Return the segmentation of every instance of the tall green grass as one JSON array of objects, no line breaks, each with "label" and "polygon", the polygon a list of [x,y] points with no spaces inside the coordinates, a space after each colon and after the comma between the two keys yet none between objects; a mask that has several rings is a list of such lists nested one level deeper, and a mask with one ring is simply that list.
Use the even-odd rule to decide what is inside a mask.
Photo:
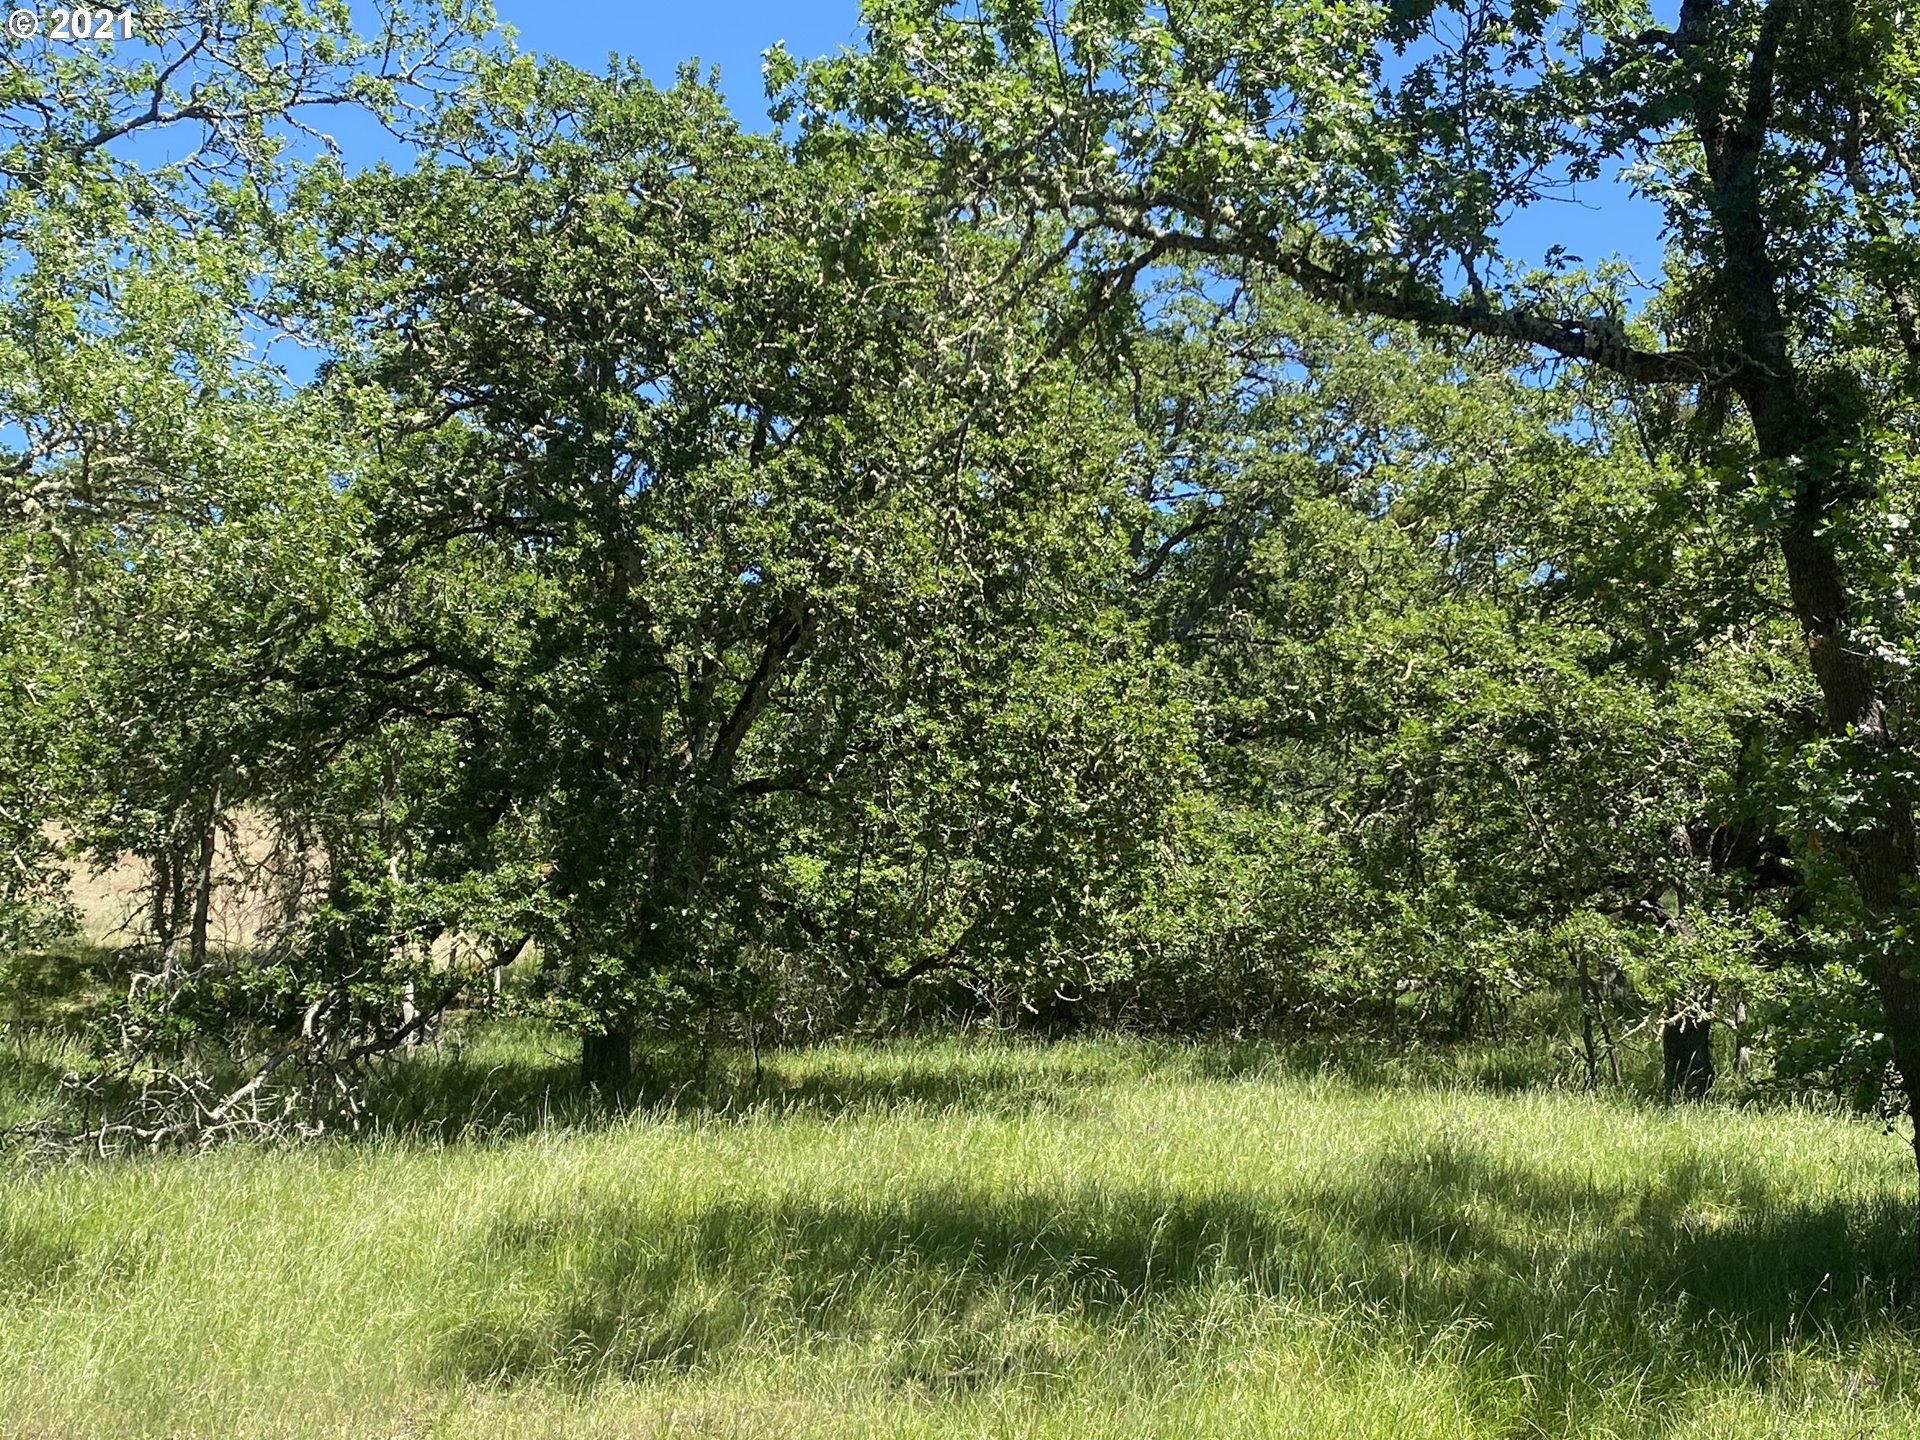
[{"label": "tall green grass", "polygon": [[[662,1064],[646,1109],[601,1116],[567,1086],[563,1048],[522,1031],[401,1067],[383,1098],[397,1128],[374,1141],[12,1169],[0,1179],[0,1434],[23,1436],[883,1436],[1834,1437],[1920,1435],[1915,1323],[1903,1307],[1912,1183],[1903,1143],[1871,1126],[1811,1112],[1709,1106],[1669,1110],[1628,1098],[1462,1084],[1503,1077],[1500,1064],[1324,1069],[1285,1051],[1129,1044],[844,1046],[773,1058],[757,1087],[737,1058],[693,1084]],[[456,1100],[473,1123],[437,1123]]]}]

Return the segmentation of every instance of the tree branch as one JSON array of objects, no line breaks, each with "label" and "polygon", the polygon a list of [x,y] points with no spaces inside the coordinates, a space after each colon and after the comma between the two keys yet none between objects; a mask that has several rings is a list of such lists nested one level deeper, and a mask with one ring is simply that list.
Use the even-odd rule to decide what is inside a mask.
[{"label": "tree branch", "polygon": [[[1096,211],[1106,228],[1145,242],[1160,252],[1249,260],[1287,276],[1311,296],[1344,312],[1530,345],[1565,358],[1589,362],[1632,381],[1653,384],[1689,384],[1724,370],[1696,351],[1647,351],[1632,344],[1620,323],[1606,316],[1575,317],[1547,315],[1523,306],[1507,309],[1484,303],[1453,301],[1410,285],[1393,288],[1371,281],[1353,279],[1312,257],[1308,243],[1289,244],[1269,234],[1222,225],[1211,207],[1180,197],[1156,196],[1136,197],[1084,192],[1069,198],[1071,204]],[[1158,211],[1205,223],[1202,231],[1167,229],[1151,218]]]},{"label": "tree branch", "polygon": [[716,737],[705,768],[709,777],[723,782],[730,777],[738,750],[770,697],[773,684],[811,628],[804,610],[796,603],[789,606],[769,627],[766,642],[755,670],[742,689],[730,714]]}]

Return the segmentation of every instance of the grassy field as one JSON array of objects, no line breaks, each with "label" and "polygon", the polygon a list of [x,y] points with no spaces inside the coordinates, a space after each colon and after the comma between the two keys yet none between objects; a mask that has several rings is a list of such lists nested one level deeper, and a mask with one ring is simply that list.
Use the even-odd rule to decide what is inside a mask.
[{"label": "grassy field", "polygon": [[1801,1112],[1710,1106],[1671,1111],[1628,1099],[1471,1087],[1465,1070],[1322,1069],[1285,1052],[1089,1042],[1042,1047],[946,1044],[824,1049],[774,1059],[758,1091],[738,1072],[625,1117],[596,1117],[564,1098],[560,1046],[524,1030],[411,1064],[391,1102],[427,1113],[448,1096],[492,1093],[491,1132],[452,1137],[425,1125],[372,1141],[107,1163],[13,1164],[0,1175],[0,1433],[9,1436],[1284,1436],[1899,1437],[1920,1435],[1920,1326],[1895,1302],[1911,1180],[1902,1142],[1869,1125]]}]

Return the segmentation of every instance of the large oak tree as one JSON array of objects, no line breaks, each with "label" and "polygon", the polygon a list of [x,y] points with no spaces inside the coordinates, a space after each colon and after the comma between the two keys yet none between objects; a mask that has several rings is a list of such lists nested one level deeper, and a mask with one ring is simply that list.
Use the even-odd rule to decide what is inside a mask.
[{"label": "large oak tree", "polygon": [[[1497,0],[1329,5],[1282,0],[1086,0],[1077,4],[988,3],[957,10],[913,0],[870,7],[871,53],[814,67],[789,98],[820,144],[842,144],[851,132],[937,160],[939,196],[1016,229],[1022,216],[1054,216],[1067,241],[1033,246],[1035,266],[1075,265],[1096,300],[1155,263],[1190,256],[1229,273],[1256,266],[1339,308],[1510,343],[1618,378],[1634,403],[1681,416],[1720,498],[1703,519],[1770,539],[1825,707],[1827,739],[1806,754],[1817,779],[1792,817],[1813,868],[1830,867],[1829,917],[1878,993],[1900,1086],[1920,1111],[1920,982],[1914,972],[1915,766],[1905,725],[1912,645],[1908,514],[1914,475],[1914,396],[1920,392],[1920,104],[1920,47],[1909,15],[1889,0],[1686,0],[1670,24],[1622,0],[1553,6]],[[1566,252],[1586,244],[1576,220],[1535,268],[1503,250],[1503,222],[1619,168],[1662,209],[1670,252],[1650,303],[1633,314],[1620,275],[1569,270]]]}]

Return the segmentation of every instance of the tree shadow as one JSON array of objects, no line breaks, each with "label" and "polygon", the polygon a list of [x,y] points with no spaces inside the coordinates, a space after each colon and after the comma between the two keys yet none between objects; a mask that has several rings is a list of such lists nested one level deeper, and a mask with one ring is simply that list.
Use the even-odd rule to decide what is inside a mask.
[{"label": "tree shadow", "polygon": [[475,1291],[511,1298],[474,1314],[444,1341],[444,1367],[464,1382],[591,1384],[603,1379],[713,1369],[744,1353],[823,1358],[866,1366],[877,1382],[922,1389],[1039,1383],[1090,1357],[1144,1347],[1142,1366],[1183,1366],[1233,1334],[1252,1345],[1275,1324],[1330,1327],[1355,1367],[1382,1348],[1428,1354],[1462,1332],[1476,1338],[1452,1363],[1498,1382],[1459,1393],[1498,1396],[1509,1427],[1515,1378],[1525,1376],[1527,1433],[1563,1434],[1584,1407],[1629,1384],[1641,1405],[1678,1401],[1704,1387],[1769,1388],[1811,1347],[1834,1358],[1871,1354],[1873,1394],[1890,1401],[1908,1389],[1906,1360],[1920,1331],[1890,1288],[1907,1274],[1908,1221],[1900,1205],[1780,1204],[1757,1168],[1670,1156],[1633,1181],[1581,1182],[1456,1141],[1418,1150],[1381,1149],[1343,1175],[1273,1196],[1228,1190],[1182,1195],[1134,1185],[1088,1186],[1071,1193],[942,1187],[895,1194],[720,1199],[687,1213],[591,1203],[499,1213],[465,1263]]},{"label": "tree shadow", "polygon": [[0,1021],[61,1033],[75,1033],[84,1027],[113,994],[123,991],[132,965],[116,952],[78,941],[41,950],[24,951],[0,956]]},{"label": "tree shadow", "polygon": [[0,1044],[0,1117],[13,1107],[28,1111],[36,1104],[51,1105],[58,1099],[61,1083],[73,1067],[62,1058],[52,1058],[48,1053],[35,1053],[19,1046]]},{"label": "tree shadow", "polygon": [[79,1266],[81,1258],[78,1246],[69,1238],[53,1232],[51,1228],[38,1225],[21,1215],[0,1216],[0,1302],[32,1300],[51,1289]]},{"label": "tree shadow", "polygon": [[1439,1089],[1491,1094],[1513,1094],[1562,1088],[1568,1083],[1560,1055],[1540,1044],[1461,1043],[1398,1047],[1379,1042],[1331,1039],[1322,1043],[1254,1042],[1222,1047],[1220,1056],[1197,1056],[1188,1068],[1198,1078],[1328,1078],[1356,1091],[1371,1094]]},{"label": "tree shadow", "polygon": [[958,1062],[952,1054],[875,1067],[869,1054],[850,1056],[841,1064],[831,1052],[793,1057],[805,1063],[790,1069],[778,1055],[756,1081],[749,1071],[736,1072],[721,1090],[725,1110],[771,1112],[832,1118],[854,1113],[911,1109],[984,1115],[1085,1112],[1111,1084],[1128,1077],[1109,1057],[1077,1060],[1063,1052],[1024,1048],[1001,1053],[977,1052]]},{"label": "tree shadow", "polygon": [[1763,1168],[1735,1156],[1669,1155],[1632,1180],[1574,1180],[1563,1170],[1527,1164],[1442,1137],[1422,1146],[1379,1153],[1349,1183],[1324,1189],[1314,1199],[1374,1262],[1355,1278],[1358,1290],[1426,1332],[1456,1316],[1472,1319],[1489,1354],[1524,1360],[1540,1393],[1593,1400],[1628,1379],[1652,1393],[1678,1394],[1702,1379],[1766,1389],[1806,1346],[1836,1359],[1871,1349],[1877,1358],[1872,1387],[1892,1399],[1910,1384],[1904,1361],[1920,1332],[1905,1295],[1912,1282],[1913,1219],[1905,1197],[1885,1194],[1872,1201],[1781,1201]]},{"label": "tree shadow", "polygon": [[396,1056],[375,1073],[369,1106],[384,1133],[431,1140],[502,1139],[556,1127],[593,1129],[639,1113],[726,1122],[777,1115],[826,1119],[904,1109],[990,1115],[1083,1112],[1120,1073],[1110,1060],[1050,1061],[1044,1051],[1014,1051],[955,1064],[952,1055],[930,1057],[923,1063],[874,1064],[874,1050],[838,1056],[831,1052],[774,1053],[757,1075],[749,1056],[732,1050],[702,1057],[690,1047],[663,1047],[636,1057],[634,1082],[623,1092],[611,1095],[582,1084],[577,1059],[552,1047],[521,1045],[515,1053],[491,1053],[484,1047]]},{"label": "tree shadow", "polygon": [[1507,1093],[1538,1089],[1543,1081],[1539,1058],[1515,1051],[1392,1053],[1378,1047],[1230,1042],[1130,1041],[1122,1051],[1023,1042],[920,1052],[910,1042],[896,1050],[883,1045],[768,1051],[758,1074],[749,1053],[734,1046],[702,1054],[694,1045],[665,1043],[636,1053],[634,1083],[617,1095],[584,1087],[570,1038],[554,1035],[543,1044],[516,1046],[511,1053],[427,1049],[397,1056],[376,1076],[371,1105],[384,1130],[432,1139],[505,1138],[556,1126],[594,1127],[640,1112],[728,1121],[773,1113],[824,1118],[905,1109],[987,1115],[1088,1113],[1113,1085],[1146,1077],[1206,1083],[1233,1083],[1324,1077],[1358,1093],[1381,1094],[1436,1089]]},{"label": "tree shadow", "polygon": [[989,1194],[955,1190],[837,1204],[802,1198],[720,1201],[667,1224],[618,1206],[497,1217],[471,1262],[519,1294],[530,1280],[549,1300],[537,1316],[513,1311],[474,1319],[450,1337],[446,1359],[461,1378],[510,1383],[531,1377],[592,1379],[709,1367],[737,1350],[858,1345],[884,1315],[892,1338],[883,1377],[896,1383],[958,1388],[1050,1370],[1066,1358],[1057,1331],[1040,1336],[1022,1320],[1046,1314],[1109,1327],[1145,1302],[1164,1303],[1227,1271],[1261,1294],[1279,1291],[1298,1241],[1235,1197],[1146,1201],[1138,1195]]}]

